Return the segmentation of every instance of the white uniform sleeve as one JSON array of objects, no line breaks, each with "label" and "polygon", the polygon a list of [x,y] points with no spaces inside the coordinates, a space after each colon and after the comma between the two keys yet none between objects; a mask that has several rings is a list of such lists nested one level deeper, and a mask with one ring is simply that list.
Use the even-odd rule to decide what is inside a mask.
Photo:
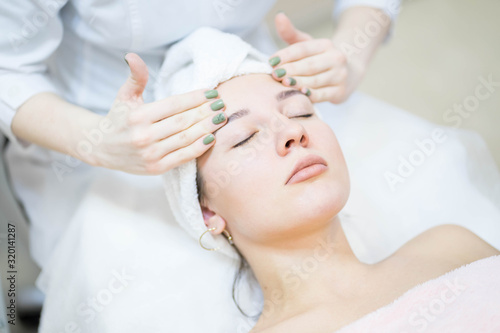
[{"label": "white uniform sleeve", "polygon": [[[333,19],[338,20],[343,11],[351,7],[358,6],[364,6],[376,8],[383,10],[390,18],[391,20],[389,31],[384,41],[385,44],[388,40],[392,34],[394,23],[399,13],[400,8],[401,4],[401,0],[336,0],[333,13]],[[378,18],[374,18],[374,22],[383,22]]]},{"label": "white uniform sleeve", "polygon": [[67,0],[25,0],[21,1],[0,1],[0,50],[0,129],[11,141],[21,143],[25,146],[30,144],[18,138],[11,131],[12,120],[18,107],[35,94],[42,92],[51,92],[58,93],[48,74],[45,62],[57,48],[62,40],[63,32],[63,26],[59,14],[61,8],[66,4]]}]

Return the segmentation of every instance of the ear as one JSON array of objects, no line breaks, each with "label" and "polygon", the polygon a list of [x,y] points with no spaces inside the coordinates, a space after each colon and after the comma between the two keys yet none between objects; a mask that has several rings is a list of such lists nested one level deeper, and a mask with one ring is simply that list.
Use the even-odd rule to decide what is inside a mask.
[{"label": "ear", "polygon": [[208,207],[202,206],[202,212],[205,224],[208,228],[217,228],[211,233],[214,234],[221,234],[226,227],[226,222],[223,217],[214,212],[210,209]]}]

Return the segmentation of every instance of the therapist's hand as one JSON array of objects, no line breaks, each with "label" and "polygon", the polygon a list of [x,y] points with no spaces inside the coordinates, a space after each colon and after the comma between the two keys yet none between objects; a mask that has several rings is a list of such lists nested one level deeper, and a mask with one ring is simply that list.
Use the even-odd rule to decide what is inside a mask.
[{"label": "therapist's hand", "polygon": [[354,62],[348,62],[345,54],[336,47],[331,39],[314,39],[308,34],[296,29],[284,13],[278,13],[275,18],[275,23],[278,34],[289,46],[282,49],[271,56],[269,62],[274,68],[272,76],[286,86],[295,87],[301,90],[308,95],[313,103],[328,101],[334,103],[340,103],[346,100],[358,85],[364,73],[363,67],[358,65]]},{"label": "therapist's hand", "polygon": [[[148,80],[148,70],[146,65],[138,55],[133,53],[128,53],[125,58],[130,68],[130,76],[120,89],[110,111],[100,122],[105,129],[102,142],[93,149],[95,165],[135,174],[154,175],[162,174],[179,165],[196,158],[208,150],[215,142],[212,132],[224,125],[227,121],[224,114],[225,107],[222,101],[212,96],[205,96],[206,90],[197,90],[184,94],[170,97],[151,103],[144,103],[142,95]],[[217,115],[222,122],[215,124],[213,120]]]}]

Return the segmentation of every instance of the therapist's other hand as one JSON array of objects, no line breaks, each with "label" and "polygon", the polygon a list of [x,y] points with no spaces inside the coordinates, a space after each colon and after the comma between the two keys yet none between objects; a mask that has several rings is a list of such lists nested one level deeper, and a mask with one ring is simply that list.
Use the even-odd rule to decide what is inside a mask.
[{"label": "therapist's other hand", "polygon": [[328,101],[337,104],[346,100],[354,90],[362,78],[364,71],[355,64],[348,62],[345,54],[336,47],[331,39],[315,39],[308,34],[295,28],[287,16],[283,13],[278,13],[275,17],[275,23],[278,34],[289,46],[278,51],[271,57],[269,63],[274,67],[272,77],[281,82],[286,86],[295,87],[308,95],[313,103]]},{"label": "therapist's other hand", "polygon": [[148,81],[148,70],[146,65],[136,53],[129,53],[124,57],[130,68],[130,75],[119,91],[111,109],[104,118],[109,126],[109,134],[104,134],[102,143],[97,146],[95,165],[118,170],[134,174],[153,175],[158,175],[198,157],[208,150],[216,142],[212,132],[224,125],[227,121],[224,113],[225,107],[221,99],[217,99],[216,90],[197,90],[180,95],[173,96],[151,103],[144,103],[142,94]]}]

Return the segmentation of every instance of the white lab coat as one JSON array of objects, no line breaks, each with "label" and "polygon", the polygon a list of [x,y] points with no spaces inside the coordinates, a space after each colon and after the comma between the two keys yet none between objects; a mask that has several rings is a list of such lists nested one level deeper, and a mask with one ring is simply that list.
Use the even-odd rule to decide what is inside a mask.
[{"label": "white lab coat", "polygon": [[[195,0],[143,2],[136,0],[125,1],[111,0],[70,1],[66,0],[20,1],[5,1],[0,4],[0,29],[2,33],[0,44],[0,129],[12,142],[5,154],[14,191],[25,208],[31,224],[31,254],[42,268],[77,207],[97,169],[65,155],[39,147],[19,139],[12,133],[10,126],[16,109],[32,96],[41,92],[55,92],[70,102],[100,114],[107,114],[119,88],[127,78],[129,71],[123,59],[125,52],[137,52],[149,66],[150,78],[143,96],[146,102],[152,102],[152,87],[158,70],[168,47],[198,27],[206,25],[239,35],[263,52],[272,53],[276,47],[262,21],[268,10],[274,5],[274,1],[264,0],[255,1],[233,0],[199,1]],[[336,3],[335,17],[350,6],[367,5],[383,9],[394,19],[393,0],[343,0]]]}]

